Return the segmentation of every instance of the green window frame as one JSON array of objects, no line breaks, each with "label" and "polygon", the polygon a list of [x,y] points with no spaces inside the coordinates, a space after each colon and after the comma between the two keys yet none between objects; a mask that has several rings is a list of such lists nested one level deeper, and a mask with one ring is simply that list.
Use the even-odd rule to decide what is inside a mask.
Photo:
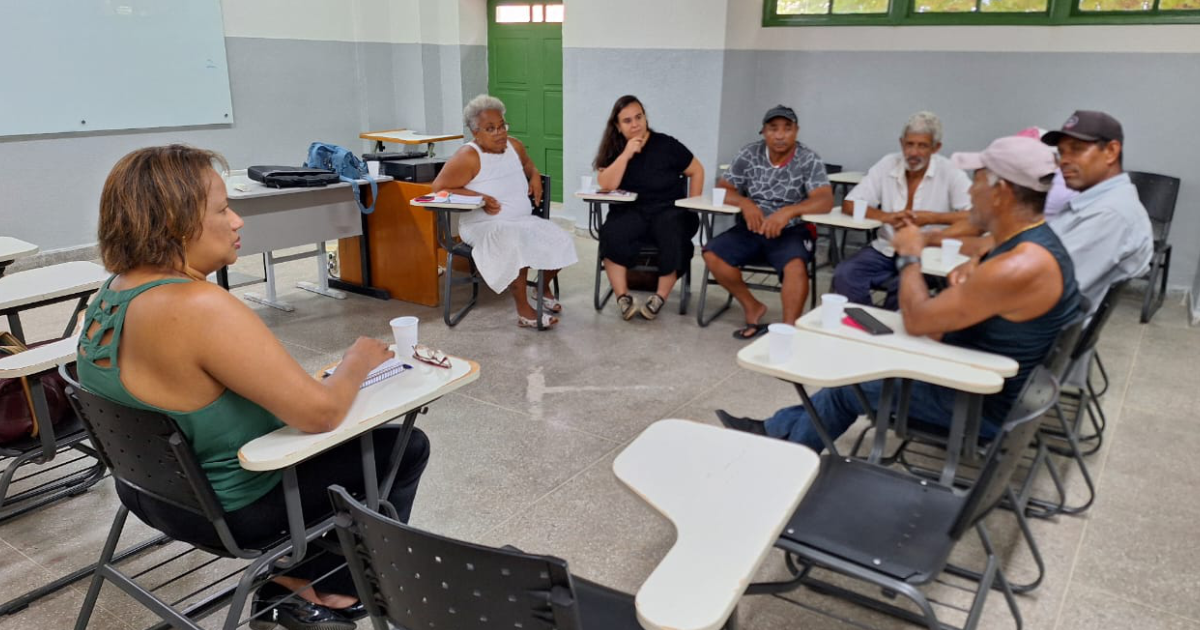
[{"label": "green window frame", "polygon": [[[1042,11],[1018,12],[980,11],[981,4],[986,4],[990,0],[973,0],[975,8],[971,11],[925,12],[916,10],[920,4],[930,0],[886,0],[886,5],[876,0],[884,10],[873,13],[855,13],[837,12],[840,5],[851,0],[829,0],[825,3],[826,13],[778,14],[780,0],[763,0],[763,27],[806,26],[898,26],[921,25],[929,26],[996,25],[1059,26],[1109,24],[1200,24],[1200,0],[1142,0],[1143,6],[1150,4],[1149,8],[1125,10],[1084,10],[1079,5],[1095,5],[1113,0],[1046,0],[1046,9]],[[1160,4],[1188,7],[1160,9]],[[807,4],[820,6],[820,0],[807,0]],[[972,0],[958,0],[957,4],[971,4]],[[1010,4],[1021,0],[999,0]]]}]

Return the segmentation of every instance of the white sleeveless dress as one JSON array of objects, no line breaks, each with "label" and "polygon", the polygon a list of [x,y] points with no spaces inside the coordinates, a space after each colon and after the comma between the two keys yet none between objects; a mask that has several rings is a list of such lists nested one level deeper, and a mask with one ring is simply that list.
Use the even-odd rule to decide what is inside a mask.
[{"label": "white sleeveless dress", "polygon": [[473,248],[472,256],[479,271],[490,288],[497,293],[503,292],[516,278],[520,269],[528,267],[532,270],[552,270],[564,268],[578,261],[572,236],[552,222],[533,215],[528,193],[528,183],[518,155],[509,142],[503,155],[483,152],[473,141],[468,145],[479,154],[481,168],[476,177],[466,184],[464,188],[494,197],[500,203],[501,211],[491,216],[480,208],[461,216],[458,235]]}]

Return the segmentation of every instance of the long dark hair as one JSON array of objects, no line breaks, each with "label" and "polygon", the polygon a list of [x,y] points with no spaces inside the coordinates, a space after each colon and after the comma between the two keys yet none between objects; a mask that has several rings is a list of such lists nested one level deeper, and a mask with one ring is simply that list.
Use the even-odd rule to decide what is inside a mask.
[{"label": "long dark hair", "polygon": [[[627,143],[619,128],[618,115],[622,110],[632,104],[638,104],[645,115],[645,107],[639,99],[632,95],[624,95],[617,99],[608,118],[601,140],[597,154],[591,167],[596,170],[610,166],[623,151]],[[653,133],[652,129],[647,125],[647,132]]]}]

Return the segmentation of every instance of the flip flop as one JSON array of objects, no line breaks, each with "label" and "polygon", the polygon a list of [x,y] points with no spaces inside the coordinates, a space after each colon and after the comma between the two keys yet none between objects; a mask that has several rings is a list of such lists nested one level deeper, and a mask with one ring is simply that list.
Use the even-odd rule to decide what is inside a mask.
[{"label": "flip flop", "polygon": [[744,340],[750,340],[759,336],[767,331],[769,324],[752,324],[748,323],[742,328],[735,330],[732,335],[735,339]]}]

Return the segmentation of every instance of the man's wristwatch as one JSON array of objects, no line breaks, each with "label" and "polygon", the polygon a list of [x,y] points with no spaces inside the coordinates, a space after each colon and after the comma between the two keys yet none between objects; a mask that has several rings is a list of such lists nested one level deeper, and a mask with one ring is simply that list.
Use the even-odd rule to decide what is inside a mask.
[{"label": "man's wristwatch", "polygon": [[898,273],[903,271],[908,266],[912,264],[920,264],[922,259],[918,256],[908,255],[899,255],[895,257],[895,267]]}]

